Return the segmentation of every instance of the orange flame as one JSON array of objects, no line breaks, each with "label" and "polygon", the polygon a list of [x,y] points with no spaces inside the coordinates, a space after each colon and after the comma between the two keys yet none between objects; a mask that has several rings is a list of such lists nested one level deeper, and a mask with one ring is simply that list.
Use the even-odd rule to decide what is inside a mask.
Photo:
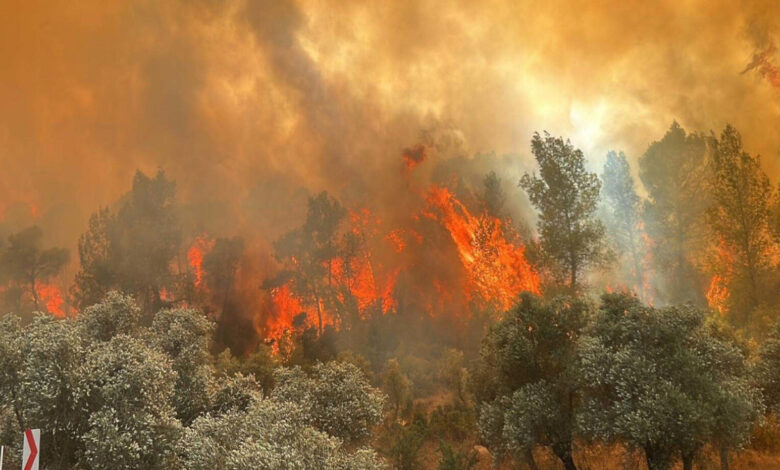
[{"label": "orange flame", "polygon": [[[385,314],[398,308],[395,294],[397,281],[404,270],[430,261],[417,259],[418,252],[408,251],[409,245],[416,246],[423,243],[423,236],[413,228],[382,229],[382,221],[366,209],[351,211],[346,233],[360,240],[354,253],[337,255],[323,262],[328,278],[328,290],[333,298],[320,300],[319,306],[301,297],[294,279],[270,290],[270,305],[263,325],[258,324],[258,332],[268,339],[278,340],[297,327],[318,325],[318,311],[322,316],[323,325],[337,325],[344,314],[354,308],[362,319],[373,310]],[[525,258],[525,246],[518,242],[519,237],[499,219],[485,214],[476,217],[446,188],[435,186],[427,194],[425,208],[418,214],[410,214],[410,220],[417,225],[423,217],[437,222],[449,235],[458,251],[452,263],[462,275],[417,279],[415,290],[422,280],[423,288],[413,297],[428,314],[433,316],[446,311],[458,316],[460,311],[468,311],[468,303],[476,301],[480,305],[492,305],[504,310],[509,309],[523,290],[540,294],[540,276]],[[304,320],[305,324],[293,325],[296,317]]]},{"label": "orange flame", "polygon": [[194,286],[197,288],[201,286],[203,277],[203,271],[202,266],[204,254],[213,247],[214,241],[210,239],[205,235],[203,234],[198,236],[190,247],[187,252],[187,258],[189,265],[192,269],[195,277]]},{"label": "orange flame", "polygon": [[424,161],[426,154],[426,146],[419,144],[409,148],[405,148],[402,153],[403,161],[403,174],[407,177],[409,176],[414,168]]},{"label": "orange flame", "polygon": [[[318,324],[316,308],[310,307],[305,307],[299,298],[295,296],[290,283],[271,289],[271,296],[273,307],[272,315],[268,319],[265,329],[267,338],[278,339],[291,330],[294,326],[295,318],[302,314],[305,314],[305,322],[302,326],[313,326]],[[333,316],[322,308],[321,304],[323,326],[334,324]]]},{"label": "orange flame", "polygon": [[771,58],[776,52],[776,48],[773,46],[766,50],[755,54],[751,63],[743,70],[742,74],[754,69],[774,87],[780,91],[780,67],[775,65]]},{"label": "orange flame", "polygon": [[722,315],[726,315],[728,302],[730,296],[728,288],[732,277],[734,259],[724,240],[721,239],[718,243],[716,253],[717,262],[720,267],[720,272],[715,273],[712,278],[706,296],[710,307]]},{"label": "orange flame", "polygon": [[65,318],[65,312],[63,308],[64,302],[60,289],[56,286],[51,284],[40,284],[36,286],[36,292],[41,304],[45,305],[47,311],[56,317],[61,318]]},{"label": "orange flame", "polygon": [[426,210],[425,215],[441,222],[448,231],[457,248],[463,266],[468,274],[467,297],[471,297],[472,292],[478,294],[482,300],[495,302],[503,309],[509,309],[520,292],[527,291],[538,294],[540,290],[540,279],[538,274],[525,257],[525,249],[523,245],[510,242],[506,236],[508,229],[504,228],[501,220],[485,214],[477,218],[446,188],[435,186],[429,191],[427,202],[437,212]]}]

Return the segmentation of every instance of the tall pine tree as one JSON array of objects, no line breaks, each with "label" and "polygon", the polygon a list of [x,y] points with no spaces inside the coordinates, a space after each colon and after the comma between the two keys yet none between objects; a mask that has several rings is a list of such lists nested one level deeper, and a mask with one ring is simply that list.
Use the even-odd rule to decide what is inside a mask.
[{"label": "tall pine tree", "polygon": [[611,150],[607,155],[602,177],[603,181],[603,189],[602,194],[607,207],[610,220],[609,229],[621,255],[628,255],[630,264],[636,292],[643,296],[644,269],[643,258],[645,249],[641,235],[640,218],[641,200],[636,192],[629,164],[623,152],[617,153]]},{"label": "tall pine tree", "polygon": [[597,174],[586,172],[584,156],[581,150],[574,148],[568,140],[552,136],[545,132],[544,137],[536,132],[532,139],[532,152],[539,166],[539,175],[526,173],[520,180],[520,185],[526,191],[531,202],[539,211],[538,227],[542,255],[562,285],[572,293],[580,290],[582,277],[589,266],[602,263],[608,258],[604,224],[595,216],[601,184]]},{"label": "tall pine tree", "polygon": [[705,214],[708,204],[707,192],[706,140],[698,134],[689,134],[675,121],[661,140],[652,143],[639,160],[640,178],[648,194],[648,199],[644,205],[643,216],[646,230],[652,240],[653,264],[656,271],[665,275],[664,294],[669,304],[693,301],[703,305],[704,297],[700,294],[704,282],[696,268],[698,253],[706,229]]},{"label": "tall pine tree", "polygon": [[720,261],[731,264],[721,268],[732,273],[727,286],[730,298],[728,304],[735,321],[748,323],[752,311],[765,299],[761,291],[767,273],[771,265],[770,252],[772,243],[769,225],[770,201],[772,190],[768,177],[761,168],[760,159],[744,151],[740,134],[734,127],[727,125],[718,140],[713,140],[712,165],[712,191],[714,203],[707,213],[708,223],[717,236],[720,248],[729,254]]}]

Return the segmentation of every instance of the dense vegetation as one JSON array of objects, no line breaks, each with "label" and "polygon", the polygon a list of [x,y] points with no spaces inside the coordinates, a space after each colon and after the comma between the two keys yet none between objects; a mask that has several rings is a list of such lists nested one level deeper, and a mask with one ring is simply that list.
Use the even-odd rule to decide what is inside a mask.
[{"label": "dense vegetation", "polygon": [[[668,469],[679,462],[686,470],[713,458],[725,470],[747,449],[771,453],[780,450],[780,431],[775,414],[780,410],[780,235],[780,197],[762,170],[760,159],[744,151],[738,131],[728,126],[719,137],[688,133],[676,123],[639,158],[638,174],[647,196],[640,196],[626,155],[610,151],[601,176],[588,171],[584,154],[562,138],[536,134],[531,145],[539,172],[526,174],[519,182],[537,212],[536,235],[507,209],[505,186],[497,172],[488,173],[481,188],[453,188],[470,194],[472,211],[482,213],[472,244],[499,231],[509,239],[522,241],[542,283],[538,293],[522,292],[510,308],[469,298],[469,311],[437,316],[423,313],[413,287],[426,280],[426,271],[398,282],[392,303],[384,298],[361,304],[351,285],[334,280],[334,271],[358,268],[370,244],[365,233],[347,228],[348,211],[336,197],[324,192],[312,196],[303,221],[272,243],[277,272],[254,284],[245,281],[252,249],[240,235],[210,240],[195,273],[182,262],[183,243],[195,238],[191,214],[177,202],[175,184],[162,171],[153,177],[138,172],[128,193],[114,206],[96,211],[78,243],[78,270],[67,301],[73,308],[49,307],[40,289],[67,269],[68,250],[47,246],[40,227],[8,232],[0,246],[0,298],[5,315],[0,316],[0,444],[6,446],[6,466],[19,466],[22,429],[41,428],[43,469],[122,469],[370,469],[375,468],[463,470],[475,468],[600,468],[609,464],[586,464],[590,452],[619,453],[625,462],[638,457],[649,470]],[[256,309],[283,286],[292,290],[300,311],[281,332],[257,324]],[[483,249],[474,262],[497,263],[495,254]]]}]

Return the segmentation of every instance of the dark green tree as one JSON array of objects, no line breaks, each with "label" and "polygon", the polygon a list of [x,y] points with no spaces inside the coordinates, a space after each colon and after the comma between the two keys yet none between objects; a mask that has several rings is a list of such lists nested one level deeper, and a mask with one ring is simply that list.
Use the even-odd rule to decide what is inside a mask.
[{"label": "dark green tree", "polygon": [[643,213],[645,229],[653,241],[653,260],[655,271],[664,274],[665,281],[664,290],[669,302],[678,303],[689,301],[703,302],[701,277],[695,266],[702,239],[706,232],[705,213],[709,204],[707,181],[706,150],[706,139],[698,134],[689,134],[675,121],[661,140],[652,143],[639,160],[639,176],[648,194],[648,199],[645,203]]},{"label": "dark green tree", "polygon": [[713,170],[712,181],[713,203],[707,214],[708,223],[720,242],[722,248],[729,253],[728,259],[723,261],[729,265],[720,267],[731,272],[729,289],[731,313],[737,323],[743,325],[749,322],[753,311],[761,302],[768,300],[761,287],[767,285],[771,267],[770,250],[772,242],[769,226],[770,208],[772,188],[768,178],[762,169],[759,157],[752,156],[743,150],[741,137],[737,130],[729,125],[724,130],[718,140],[713,139],[712,166]]},{"label": "dark green tree", "polygon": [[575,149],[568,140],[552,136],[545,132],[544,137],[535,132],[532,142],[532,152],[539,166],[539,175],[526,173],[520,180],[520,185],[525,189],[531,202],[539,211],[537,227],[540,235],[542,256],[550,263],[553,272],[572,293],[577,292],[586,270],[591,265],[603,263],[608,257],[605,241],[605,229],[602,223],[596,216],[596,212],[601,184],[597,174],[586,172],[584,155],[581,150]]},{"label": "dark green tree", "polygon": [[0,280],[6,285],[13,297],[12,302],[18,314],[22,311],[22,300],[26,297],[31,298],[35,311],[40,309],[38,289],[41,283],[60,273],[68,261],[69,257],[68,251],[63,248],[43,248],[43,232],[39,227],[33,226],[8,236],[8,242],[0,251]]},{"label": "dark green tree", "polygon": [[171,264],[180,248],[181,238],[175,203],[175,183],[167,178],[163,170],[159,170],[153,179],[138,170],[135,175],[132,188],[119,202],[115,213],[103,208],[91,217],[88,229],[80,238],[79,249],[81,267],[76,276],[73,294],[81,308],[96,302],[113,288],[134,296],[145,313],[149,314],[161,306],[160,294],[163,289],[173,291],[175,282]]},{"label": "dark green tree", "polygon": [[502,181],[497,175],[495,171],[491,171],[484,177],[481,199],[485,211],[492,216],[500,219],[505,216],[504,206],[506,201],[506,193],[502,186]]},{"label": "dark green tree", "polygon": [[292,279],[295,292],[307,306],[313,307],[317,313],[317,330],[320,335],[324,332],[323,312],[325,308],[334,306],[336,301],[336,280],[334,276],[333,261],[339,250],[339,231],[347,212],[337,200],[333,198],[326,192],[322,192],[318,196],[310,198],[306,220],[302,227],[290,232],[274,243],[275,255],[284,265],[286,269],[281,278]]},{"label": "dark green tree", "polygon": [[255,345],[257,338],[253,324],[253,316],[249,309],[239,282],[239,273],[244,253],[244,241],[240,236],[231,238],[217,238],[212,248],[203,257],[202,265],[207,298],[205,302],[207,312],[216,320],[216,342],[220,345],[228,347],[233,352],[242,355],[251,350]]},{"label": "dark green tree", "polygon": [[602,177],[603,181],[602,196],[606,204],[610,220],[608,228],[612,235],[621,255],[628,255],[635,289],[641,297],[643,293],[644,271],[643,260],[645,248],[641,237],[640,218],[641,201],[636,192],[629,164],[623,152],[617,153],[611,150],[607,155]]},{"label": "dark green tree", "polygon": [[480,363],[476,376],[477,398],[480,402],[479,430],[483,440],[497,453],[508,451],[517,458],[524,459],[533,465],[532,450],[537,446],[548,446],[568,470],[576,468],[572,454],[572,445],[575,435],[576,409],[578,399],[577,341],[587,322],[589,305],[576,299],[560,298],[545,302],[527,293],[521,296],[518,306],[493,327],[484,340],[480,354]]}]

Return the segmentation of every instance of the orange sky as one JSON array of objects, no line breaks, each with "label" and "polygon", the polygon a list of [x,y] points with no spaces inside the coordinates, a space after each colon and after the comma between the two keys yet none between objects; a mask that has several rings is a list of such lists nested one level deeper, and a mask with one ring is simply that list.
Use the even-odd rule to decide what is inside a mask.
[{"label": "orange sky", "polygon": [[[401,149],[421,142],[430,147],[432,160],[491,151],[520,155],[497,170],[513,177],[528,167],[529,137],[537,129],[567,136],[584,149],[597,168],[609,148],[623,149],[634,159],[676,119],[687,129],[718,132],[728,120],[742,132],[749,150],[761,154],[767,167],[778,170],[780,94],[757,68],[741,74],[756,52],[770,51],[767,61],[777,59],[773,50],[779,18],[770,2],[694,1],[389,1],[373,2],[309,0],[227,1],[63,1],[5,0],[0,7],[0,211],[19,201],[35,204],[43,215],[61,221],[62,233],[53,240],[72,245],[90,213],[127,190],[136,167],[150,172],[161,166],[178,182],[182,198],[189,200],[223,200],[246,210],[248,198],[259,191],[270,206],[291,196],[277,185],[331,190],[348,199],[370,193],[374,199],[393,201],[395,194],[383,194],[380,183],[397,176]],[[257,222],[273,225],[273,213]]]}]

